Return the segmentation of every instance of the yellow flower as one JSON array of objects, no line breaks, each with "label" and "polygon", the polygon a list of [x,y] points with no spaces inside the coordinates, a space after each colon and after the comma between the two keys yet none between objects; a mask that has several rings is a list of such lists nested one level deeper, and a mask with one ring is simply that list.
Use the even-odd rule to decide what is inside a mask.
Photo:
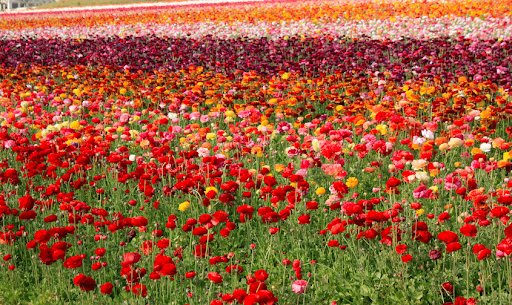
[{"label": "yellow flower", "polygon": [[321,187],[320,187],[316,190],[316,194],[320,196],[321,195],[325,194],[326,192],[325,188]]},{"label": "yellow flower", "polygon": [[424,209],[419,209],[416,211],[416,215],[419,216],[420,216],[425,212]]},{"label": "yellow flower", "polygon": [[460,167],[461,166],[461,162],[455,162],[454,165],[456,167]]},{"label": "yellow flower", "polygon": [[358,184],[358,179],[354,177],[351,177],[347,179],[347,181],[346,185],[351,188],[356,187]]},{"label": "yellow flower", "polygon": [[380,132],[382,136],[383,135],[386,135],[388,131],[387,128],[387,126],[383,125],[377,125],[376,128],[376,130]]},{"label": "yellow flower", "polygon": [[478,148],[474,147],[476,148],[474,148],[471,150],[471,154],[474,155],[481,153],[483,152]]},{"label": "yellow flower", "polygon": [[81,127],[79,122],[77,121],[73,121],[72,123],[71,121],[70,128],[76,129],[79,129]]},{"label": "yellow flower", "polygon": [[120,90],[120,94],[123,95],[127,93],[127,90],[125,88],[121,88]]},{"label": "yellow flower", "polygon": [[207,133],[206,138],[209,139],[213,139],[217,136],[213,133]]},{"label": "yellow flower", "polygon": [[179,210],[183,212],[184,212],[190,208],[190,202],[188,201],[184,201],[186,202],[182,202],[179,206]]}]

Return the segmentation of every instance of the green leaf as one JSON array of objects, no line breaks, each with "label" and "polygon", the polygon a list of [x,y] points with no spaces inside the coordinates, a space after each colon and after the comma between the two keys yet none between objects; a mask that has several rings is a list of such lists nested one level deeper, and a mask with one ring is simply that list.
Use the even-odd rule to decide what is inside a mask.
[{"label": "green leaf", "polygon": [[362,284],[360,288],[360,292],[362,296],[369,296],[371,295],[371,291],[369,287],[363,284]]}]

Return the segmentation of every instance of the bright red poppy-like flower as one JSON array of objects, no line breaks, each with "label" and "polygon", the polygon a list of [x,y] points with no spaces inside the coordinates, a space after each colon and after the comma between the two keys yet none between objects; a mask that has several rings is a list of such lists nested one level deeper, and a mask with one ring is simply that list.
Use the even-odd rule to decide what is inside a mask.
[{"label": "bright red poppy-like flower", "polygon": [[141,256],[140,254],[135,252],[130,252],[132,253],[125,253],[123,256],[124,262],[128,264],[132,265],[136,263],[140,260]]},{"label": "bright red poppy-like flower", "polygon": [[490,249],[485,248],[481,250],[477,253],[477,256],[478,260],[483,260],[491,256],[492,252]]},{"label": "bright red poppy-like flower", "polygon": [[447,244],[446,248],[446,252],[449,253],[451,253],[457,251],[461,249],[461,244],[458,242],[452,242],[448,244]]},{"label": "bright red poppy-like flower", "polygon": [[84,253],[80,255],[72,256],[65,260],[64,265],[65,268],[71,269],[75,269],[82,266],[82,262],[85,257]]},{"label": "bright red poppy-like flower", "polygon": [[407,250],[408,249],[407,245],[397,245],[395,249],[397,253],[402,254],[404,254]]},{"label": "bright red poppy-like flower", "polygon": [[185,276],[187,279],[191,279],[195,277],[196,275],[196,273],[192,271],[191,272],[187,272],[185,275]]},{"label": "bright red poppy-like flower", "polygon": [[469,237],[475,237],[477,234],[477,227],[474,225],[466,223],[465,225],[461,227],[460,232],[462,234]]},{"label": "bright red poppy-like flower", "polygon": [[403,254],[402,258],[401,258],[404,263],[409,263],[407,262],[412,261],[412,255],[408,254],[404,255]]},{"label": "bright red poppy-like flower", "polygon": [[147,296],[147,287],[145,285],[141,284],[137,284],[133,286],[132,291],[135,295],[139,295],[143,297]]},{"label": "bright red poppy-like flower", "polygon": [[308,224],[312,223],[310,221],[311,215],[307,214],[302,214],[302,215],[298,217],[298,220],[299,224]]},{"label": "bright red poppy-like flower", "polygon": [[113,289],[113,284],[109,282],[106,283],[102,285],[100,290],[102,294],[111,294]]},{"label": "bright red poppy-like flower", "polygon": [[455,233],[451,231],[444,231],[440,233],[439,233],[437,237],[440,241],[444,242],[447,244],[458,241],[459,239],[456,233]]},{"label": "bright red poppy-like flower", "polygon": [[218,284],[223,282],[223,278],[219,273],[215,272],[212,272],[208,273],[208,279],[209,279],[213,282]]},{"label": "bright red poppy-like flower", "polygon": [[76,286],[79,286],[82,291],[90,291],[96,288],[96,283],[94,279],[90,277],[88,277],[83,274],[80,274],[76,276],[73,281]]},{"label": "bright red poppy-like flower", "polygon": [[337,247],[339,246],[339,242],[336,240],[331,240],[330,242],[329,240],[328,246],[331,247]]},{"label": "bright red poppy-like flower", "polygon": [[265,270],[262,269],[255,272],[255,278],[259,281],[263,282],[267,279],[269,275],[268,274]]}]

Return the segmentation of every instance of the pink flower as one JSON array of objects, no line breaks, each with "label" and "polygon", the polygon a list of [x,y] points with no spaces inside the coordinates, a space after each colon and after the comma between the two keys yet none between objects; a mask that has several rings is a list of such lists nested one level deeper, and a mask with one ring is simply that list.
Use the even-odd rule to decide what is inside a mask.
[{"label": "pink flower", "polygon": [[308,290],[308,282],[305,280],[296,280],[292,285],[292,290],[293,292],[301,294]]},{"label": "pink flower", "polygon": [[211,118],[207,115],[202,115],[200,118],[200,122],[203,123],[205,123],[209,121],[210,119]]}]

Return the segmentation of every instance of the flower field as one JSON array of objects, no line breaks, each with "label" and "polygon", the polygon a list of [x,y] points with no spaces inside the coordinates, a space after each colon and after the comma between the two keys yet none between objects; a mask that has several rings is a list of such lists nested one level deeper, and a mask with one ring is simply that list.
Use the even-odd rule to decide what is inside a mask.
[{"label": "flower field", "polygon": [[285,0],[218,3],[179,2],[167,5],[5,13],[0,17],[0,304],[458,304],[512,304],[512,142],[512,18],[512,1],[466,0],[442,1],[341,0],[301,1]]}]

